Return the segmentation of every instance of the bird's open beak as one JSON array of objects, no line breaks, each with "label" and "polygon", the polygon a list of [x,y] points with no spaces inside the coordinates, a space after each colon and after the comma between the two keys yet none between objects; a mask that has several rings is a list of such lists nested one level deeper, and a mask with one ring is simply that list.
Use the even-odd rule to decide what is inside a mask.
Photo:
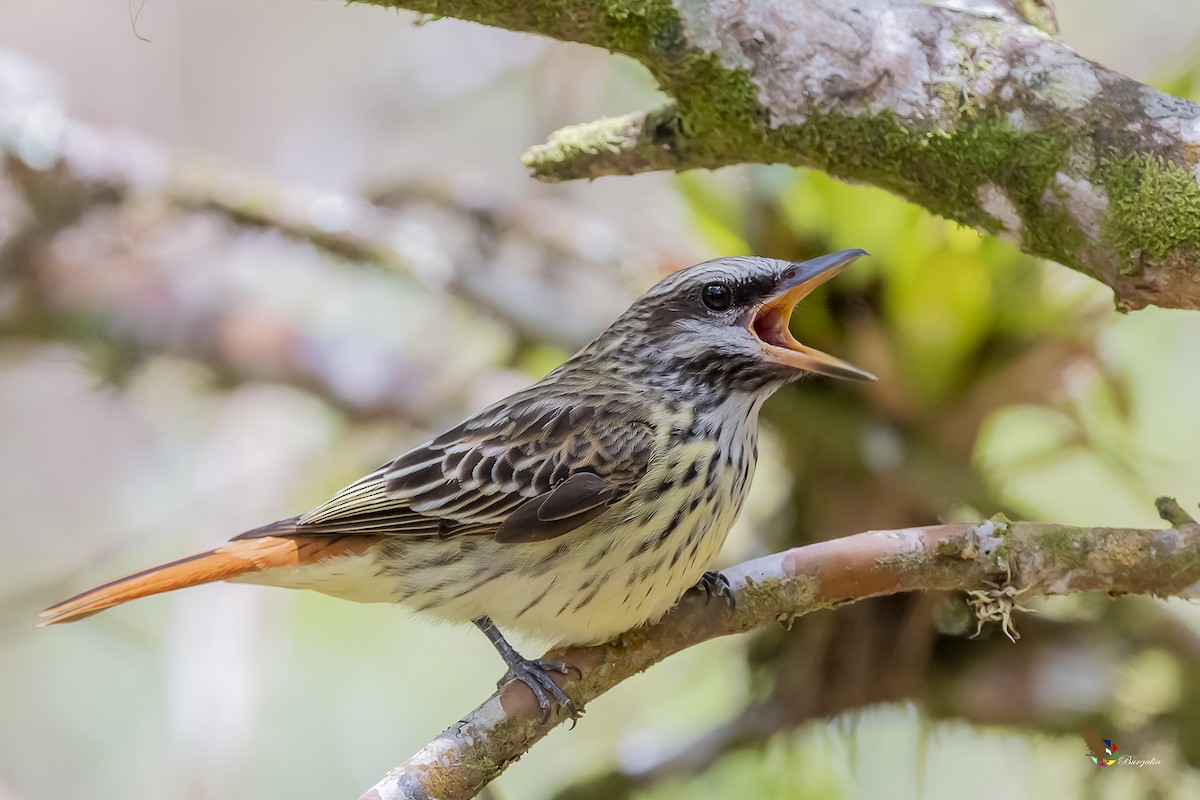
[{"label": "bird's open beak", "polygon": [[835,378],[862,380],[876,380],[875,376],[842,360],[800,343],[790,332],[789,323],[792,312],[796,305],[816,288],[836,275],[845,266],[868,253],[860,248],[835,252],[796,264],[786,272],[774,295],[755,311],[750,322],[750,330],[760,342],[767,357],[776,362],[795,368]]}]

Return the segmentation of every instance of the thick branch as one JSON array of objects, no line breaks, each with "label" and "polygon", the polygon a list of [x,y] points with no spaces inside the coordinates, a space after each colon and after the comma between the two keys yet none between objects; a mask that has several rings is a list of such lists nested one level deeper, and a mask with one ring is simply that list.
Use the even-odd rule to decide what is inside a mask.
[{"label": "thick branch", "polygon": [[[627,678],[691,645],[870,597],[919,590],[976,590],[1007,579],[1024,597],[1101,590],[1115,594],[1138,593],[1200,597],[1200,525],[1186,521],[1177,528],[1164,530],[1081,528],[1040,523],[985,523],[979,527],[961,524],[865,533],[782,552],[740,565],[725,572],[738,597],[736,612],[692,595],[658,623],[601,646],[565,649],[555,654],[580,668],[582,675],[563,678],[562,684],[579,708]],[[360,800],[395,800],[432,797],[441,800],[472,797],[558,724],[560,715],[544,723],[531,693],[520,683],[509,683],[369,790]]]},{"label": "thick branch", "polygon": [[374,0],[381,3],[594,45],[634,57],[649,69],[673,102],[655,111],[566,128],[526,154],[525,162],[542,180],[556,180],[757,162],[817,167],[841,178],[881,186],[944,216],[1017,243],[1031,254],[1048,257],[1102,280],[1115,290],[1120,307],[1162,306],[1200,308],[1200,106],[1152,89],[1080,56],[1029,19],[1049,26],[1043,3],[954,0],[926,4],[917,0],[697,0],[612,0]]}]

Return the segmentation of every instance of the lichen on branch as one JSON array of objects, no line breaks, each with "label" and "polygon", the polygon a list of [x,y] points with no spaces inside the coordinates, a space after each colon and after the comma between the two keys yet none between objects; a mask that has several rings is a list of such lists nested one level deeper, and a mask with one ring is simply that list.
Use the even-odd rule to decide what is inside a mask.
[{"label": "lichen on branch", "polygon": [[1092,275],[1110,285],[1125,310],[1149,304],[1200,309],[1200,106],[1159,92],[1082,57],[1050,33],[1052,18],[1042,2],[1002,0],[924,2],[909,0],[521,0],[375,0],[390,5],[598,46],[639,60],[672,100],[657,111],[569,127],[527,153],[524,160],[537,177],[551,181],[756,162],[816,167],[840,178],[875,184],[950,218]]}]

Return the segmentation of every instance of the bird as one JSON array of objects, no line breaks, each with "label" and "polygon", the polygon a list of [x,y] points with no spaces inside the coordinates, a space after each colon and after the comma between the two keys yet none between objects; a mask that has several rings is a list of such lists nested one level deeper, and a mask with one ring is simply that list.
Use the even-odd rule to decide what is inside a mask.
[{"label": "bird", "polygon": [[498,686],[515,679],[529,687],[546,719],[556,709],[577,717],[573,703],[552,675],[577,669],[561,660],[523,658],[508,642],[501,628],[556,642],[559,646],[597,644],[660,618],[692,588],[733,601],[728,581],[711,568],[746,498],[757,460],[758,410],[777,389],[807,374],[874,381],[872,374],[800,342],[788,331],[792,311],[803,298],[867,251],[850,248],[801,262],[747,256],[718,258],[673,272],[646,291],[601,334],[537,383],[506,397],[352,483],[309,512],[244,532],[222,545],[104,583],[43,610],[42,626],[75,621],[137,598],[219,580],[312,590],[359,602],[392,602],[437,619],[473,624],[486,635],[508,667]]}]

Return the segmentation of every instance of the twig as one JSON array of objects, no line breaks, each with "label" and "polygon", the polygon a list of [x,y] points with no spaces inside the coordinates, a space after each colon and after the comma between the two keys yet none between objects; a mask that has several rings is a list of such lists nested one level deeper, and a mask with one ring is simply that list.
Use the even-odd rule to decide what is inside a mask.
[{"label": "twig", "polygon": [[1156,499],[1156,507],[1161,518],[1177,528],[1185,528],[1198,525],[1197,521],[1181,507],[1175,499],[1163,496]]},{"label": "twig", "polygon": [[[581,668],[581,677],[564,677],[561,684],[579,708],[631,676],[681,650],[716,637],[741,632],[871,597],[917,590],[971,590],[1004,578],[1030,596],[1076,593],[1087,590],[1200,597],[1200,527],[1160,530],[1076,527],[1043,523],[988,522],[978,526],[959,524],[865,533],[789,550],[739,565],[725,572],[737,596],[737,610],[689,596],[661,621],[600,646],[567,648],[553,654]],[[509,683],[369,789],[359,800],[463,799],[472,797],[564,719],[557,715],[544,723],[531,693],[520,683]]]}]

